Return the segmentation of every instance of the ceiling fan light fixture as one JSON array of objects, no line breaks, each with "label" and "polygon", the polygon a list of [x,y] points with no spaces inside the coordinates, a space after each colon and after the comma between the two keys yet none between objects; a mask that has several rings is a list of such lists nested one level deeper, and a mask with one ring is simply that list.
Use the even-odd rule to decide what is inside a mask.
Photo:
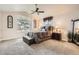
[{"label": "ceiling fan light fixture", "polygon": [[44,13],[44,11],[37,11],[40,13]]},{"label": "ceiling fan light fixture", "polygon": [[35,6],[36,10],[34,12],[33,10],[31,14],[37,13],[39,16],[39,13],[44,13],[44,11],[39,10],[39,7],[38,9],[37,4],[35,4]]}]

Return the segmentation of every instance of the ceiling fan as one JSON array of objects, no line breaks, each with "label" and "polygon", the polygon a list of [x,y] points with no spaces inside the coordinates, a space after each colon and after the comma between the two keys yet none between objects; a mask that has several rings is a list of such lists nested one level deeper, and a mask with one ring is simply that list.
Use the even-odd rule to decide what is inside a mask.
[{"label": "ceiling fan", "polygon": [[31,14],[37,13],[39,16],[39,13],[44,13],[44,11],[39,10],[39,7],[38,9],[37,4],[35,4],[35,10],[33,12],[33,9]]}]

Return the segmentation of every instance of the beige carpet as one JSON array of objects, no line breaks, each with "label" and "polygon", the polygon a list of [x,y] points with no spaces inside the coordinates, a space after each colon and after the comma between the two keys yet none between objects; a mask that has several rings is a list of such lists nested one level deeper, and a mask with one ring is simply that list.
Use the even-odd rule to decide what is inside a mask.
[{"label": "beige carpet", "polygon": [[79,54],[79,46],[76,45],[72,43],[65,42],[53,40],[49,40],[44,42],[43,42],[40,44],[35,44],[31,46],[35,51],[38,51],[38,54],[58,54],[56,55],[63,54],[67,55],[72,54]]},{"label": "beige carpet", "polygon": [[30,46],[28,44],[24,43],[22,39],[16,39],[12,40],[4,41],[0,42],[0,54],[3,55],[54,55],[58,54],[56,55],[65,54],[69,54],[67,55],[72,54],[79,54],[79,46],[75,46],[77,45],[71,43],[58,41],[54,40],[48,40],[43,42],[39,44],[34,44]]}]

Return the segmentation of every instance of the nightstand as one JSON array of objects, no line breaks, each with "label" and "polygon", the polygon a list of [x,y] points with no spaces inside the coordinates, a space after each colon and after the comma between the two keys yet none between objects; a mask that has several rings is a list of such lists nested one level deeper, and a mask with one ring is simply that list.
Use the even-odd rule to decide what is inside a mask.
[{"label": "nightstand", "polygon": [[52,39],[61,40],[62,38],[61,37],[61,33],[57,33],[53,32],[52,35]]}]

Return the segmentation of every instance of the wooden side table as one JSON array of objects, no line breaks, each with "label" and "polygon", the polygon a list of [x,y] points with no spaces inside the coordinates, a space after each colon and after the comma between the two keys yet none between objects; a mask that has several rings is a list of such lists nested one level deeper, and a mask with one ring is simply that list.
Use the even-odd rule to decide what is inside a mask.
[{"label": "wooden side table", "polygon": [[61,34],[62,33],[54,33],[56,32],[52,33],[52,39],[61,40],[62,39]]}]

